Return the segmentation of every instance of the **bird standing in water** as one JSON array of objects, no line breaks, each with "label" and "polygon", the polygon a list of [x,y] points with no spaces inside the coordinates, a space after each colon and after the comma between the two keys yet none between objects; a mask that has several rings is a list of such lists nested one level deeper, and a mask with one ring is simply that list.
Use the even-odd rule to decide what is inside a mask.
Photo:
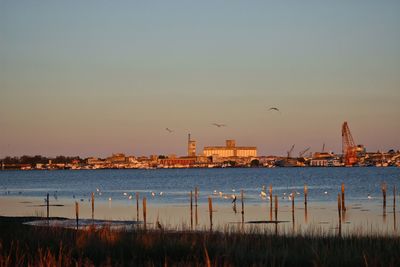
[{"label": "bird standing in water", "polygon": [[237,212],[236,206],[236,202],[237,198],[236,195],[233,194],[232,196],[233,210],[236,215]]}]

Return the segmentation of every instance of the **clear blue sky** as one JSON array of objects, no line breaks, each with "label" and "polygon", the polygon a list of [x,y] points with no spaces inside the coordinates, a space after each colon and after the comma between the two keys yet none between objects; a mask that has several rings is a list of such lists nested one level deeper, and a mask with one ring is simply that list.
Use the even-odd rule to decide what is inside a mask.
[{"label": "clear blue sky", "polygon": [[[400,148],[400,1],[130,1],[0,1],[0,156],[30,154],[57,155],[105,156],[115,152],[138,155],[175,153],[181,155],[186,153],[186,135],[190,131],[198,143],[198,153],[206,145],[222,145],[225,139],[236,139],[238,145],[257,145],[260,155],[283,154],[295,143],[297,152],[311,145],[311,151],[320,150],[324,142],[327,149],[339,152],[341,148],[341,123],[347,120],[356,142],[364,144],[370,151]],[[270,106],[280,107],[282,113],[268,112]],[[225,128],[212,127],[213,122],[228,124]],[[171,135],[165,130],[166,126],[175,131]]]}]

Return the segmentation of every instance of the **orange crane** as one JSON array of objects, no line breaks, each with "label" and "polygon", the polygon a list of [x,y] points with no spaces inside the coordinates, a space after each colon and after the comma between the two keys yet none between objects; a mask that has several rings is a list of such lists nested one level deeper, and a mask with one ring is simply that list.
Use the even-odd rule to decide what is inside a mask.
[{"label": "orange crane", "polygon": [[356,146],[352,136],[348,125],[346,121],[345,121],[342,126],[342,151],[344,159],[344,162],[346,166],[352,166],[358,162],[357,153],[357,146]]}]

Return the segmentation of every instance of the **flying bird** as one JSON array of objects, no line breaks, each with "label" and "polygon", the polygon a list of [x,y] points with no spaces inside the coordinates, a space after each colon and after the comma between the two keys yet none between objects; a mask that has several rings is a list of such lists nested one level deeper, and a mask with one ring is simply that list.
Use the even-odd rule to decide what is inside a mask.
[{"label": "flying bird", "polygon": [[272,107],[267,110],[269,111],[275,111],[280,112],[280,110],[279,109],[275,107]]},{"label": "flying bird", "polygon": [[213,123],[211,124],[219,128],[222,127],[226,127],[226,125],[225,124]]},{"label": "flying bird", "polygon": [[168,128],[166,128],[164,129],[170,133],[172,133],[174,131]]}]

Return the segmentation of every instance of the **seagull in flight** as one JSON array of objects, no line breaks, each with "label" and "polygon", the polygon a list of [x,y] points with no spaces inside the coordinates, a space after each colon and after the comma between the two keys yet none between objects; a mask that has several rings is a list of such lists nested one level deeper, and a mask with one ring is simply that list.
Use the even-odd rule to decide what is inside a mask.
[{"label": "seagull in flight", "polygon": [[219,128],[222,127],[226,127],[226,125],[224,124],[213,123],[211,124]]},{"label": "seagull in flight", "polygon": [[271,107],[267,110],[270,111],[275,111],[280,112],[280,110],[276,107]]},{"label": "seagull in flight", "polygon": [[174,131],[168,128],[166,128],[164,129],[170,133],[172,133]]}]

